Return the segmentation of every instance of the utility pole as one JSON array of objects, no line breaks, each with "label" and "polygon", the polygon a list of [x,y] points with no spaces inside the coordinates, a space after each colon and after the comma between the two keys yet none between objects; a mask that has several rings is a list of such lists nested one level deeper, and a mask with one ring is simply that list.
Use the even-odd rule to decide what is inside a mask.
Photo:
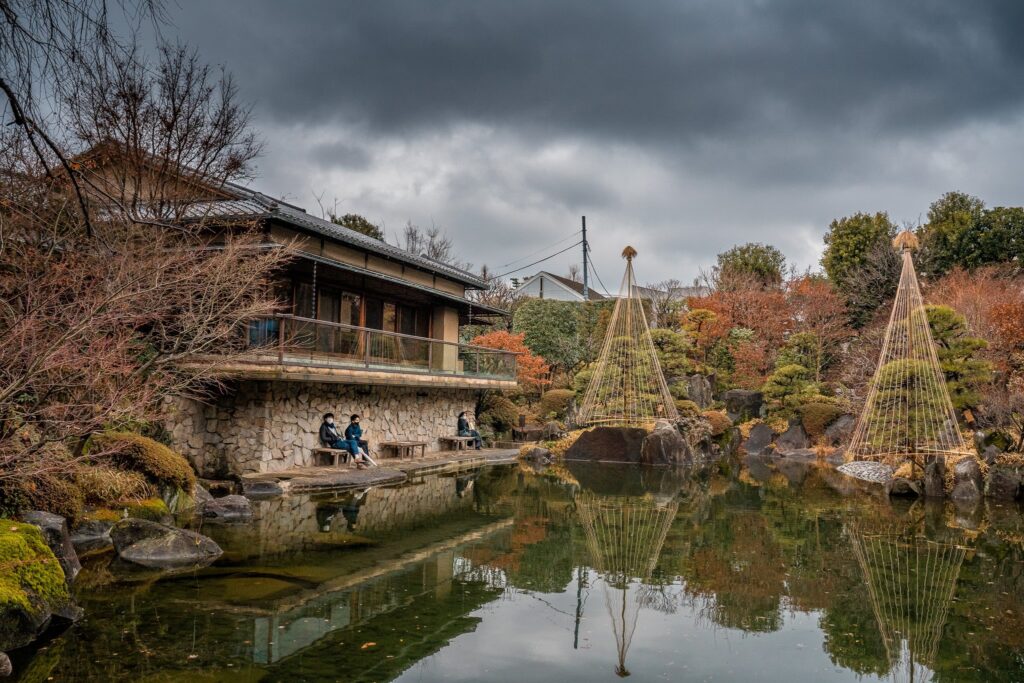
[{"label": "utility pole", "polygon": [[589,301],[588,256],[588,247],[586,223],[586,217],[582,215],[582,238],[583,260],[582,264],[583,276],[583,297],[584,301]]}]

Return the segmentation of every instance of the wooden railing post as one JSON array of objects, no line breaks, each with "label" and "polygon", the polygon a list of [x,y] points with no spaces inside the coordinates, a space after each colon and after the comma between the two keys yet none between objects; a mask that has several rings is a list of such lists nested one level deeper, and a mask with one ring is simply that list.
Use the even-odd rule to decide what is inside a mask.
[{"label": "wooden railing post", "polygon": [[285,325],[286,319],[278,317],[278,349],[279,363],[283,364],[284,354]]}]

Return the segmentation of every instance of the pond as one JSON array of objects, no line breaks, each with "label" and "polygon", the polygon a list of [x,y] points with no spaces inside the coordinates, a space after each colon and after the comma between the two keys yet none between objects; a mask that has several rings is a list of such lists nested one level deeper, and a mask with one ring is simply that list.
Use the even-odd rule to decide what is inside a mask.
[{"label": "pond", "polygon": [[203,526],[225,548],[225,556],[208,569],[170,576],[128,571],[107,555],[88,559],[76,585],[86,618],[36,651],[18,654],[14,663],[24,681],[612,681],[629,674],[633,680],[757,681],[1024,681],[1024,517],[1019,507],[990,505],[968,510],[937,504],[886,501],[847,491],[842,475],[807,464],[762,460],[733,473],[698,476],[683,472],[602,466],[560,466],[538,473],[520,466],[499,466],[353,493],[286,497],[257,503],[258,519],[242,526]]}]

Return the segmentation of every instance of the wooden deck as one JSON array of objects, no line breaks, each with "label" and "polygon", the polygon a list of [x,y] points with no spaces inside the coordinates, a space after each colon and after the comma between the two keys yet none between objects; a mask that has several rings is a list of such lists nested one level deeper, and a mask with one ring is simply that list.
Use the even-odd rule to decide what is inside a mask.
[{"label": "wooden deck", "polygon": [[286,491],[299,492],[361,488],[401,483],[409,478],[428,474],[454,472],[490,464],[501,464],[514,462],[518,455],[518,449],[484,449],[480,450],[428,452],[425,458],[410,460],[400,460],[391,458],[378,460],[378,466],[359,470],[352,465],[303,467],[277,472],[247,474],[242,477],[244,481],[278,481]]}]

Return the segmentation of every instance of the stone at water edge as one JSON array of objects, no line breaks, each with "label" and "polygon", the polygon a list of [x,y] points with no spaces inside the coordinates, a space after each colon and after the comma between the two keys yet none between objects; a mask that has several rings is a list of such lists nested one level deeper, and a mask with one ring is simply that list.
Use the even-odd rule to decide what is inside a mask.
[{"label": "stone at water edge", "polygon": [[77,553],[87,553],[105,549],[111,546],[110,531],[114,522],[101,520],[87,520],[78,524],[71,535],[71,541]]},{"label": "stone at water edge", "polygon": [[854,461],[838,466],[835,470],[849,476],[869,482],[886,485],[892,480],[894,471],[892,467],[883,463],[871,461]]},{"label": "stone at water edge", "polygon": [[791,451],[807,449],[811,444],[808,436],[802,425],[798,422],[792,422],[787,430],[776,439],[775,445],[777,451]]},{"label": "stone at water edge", "polygon": [[921,496],[922,492],[920,484],[915,481],[901,477],[894,477],[886,486],[886,493],[890,496]]},{"label": "stone at water edge", "polygon": [[42,531],[43,537],[58,561],[69,586],[82,568],[70,536],[65,518],[58,515],[42,511],[29,511],[23,513],[20,517],[23,522],[34,525]]},{"label": "stone at water edge", "polygon": [[848,442],[851,438],[856,425],[856,417],[851,414],[843,414],[831,422],[826,428],[824,434],[826,441],[829,446],[837,446]]},{"label": "stone at water edge", "polygon": [[5,677],[10,676],[13,672],[13,667],[10,659],[6,653],[0,652],[0,677]]},{"label": "stone at water edge", "polygon": [[770,449],[775,435],[773,429],[764,423],[755,425],[751,428],[747,439],[743,442],[741,447],[749,455],[762,455]]},{"label": "stone at water edge", "polygon": [[672,466],[690,464],[693,460],[693,456],[686,442],[675,428],[655,430],[645,437],[642,443],[640,462],[646,465],[668,465]]},{"label": "stone at water edge", "polygon": [[645,429],[630,427],[596,427],[582,433],[573,445],[566,452],[565,459],[572,460],[604,461],[615,462],[639,462],[641,455],[643,439],[648,435]]},{"label": "stone at water edge", "polygon": [[209,521],[246,521],[252,518],[253,513],[251,504],[247,497],[239,495],[230,495],[219,498],[215,498],[203,504],[201,511],[202,517]]},{"label": "stone at water edge", "polygon": [[926,497],[941,498],[945,496],[945,459],[941,457],[936,457],[932,461],[927,463],[924,470],[923,481],[923,492]]},{"label": "stone at water edge", "polygon": [[1014,500],[1024,494],[1024,466],[1015,466],[1007,464],[993,463],[989,466],[988,478],[985,484],[984,496],[999,500]]},{"label": "stone at water edge", "polygon": [[284,489],[278,480],[269,481],[265,480],[249,481],[243,480],[243,495],[248,498],[258,499],[276,497],[284,494]]},{"label": "stone at water edge", "polygon": [[975,458],[971,457],[960,460],[954,465],[954,488],[950,497],[957,502],[967,502],[979,500],[982,496],[983,490],[983,479],[979,463]]},{"label": "stone at water edge", "polygon": [[152,568],[164,569],[205,566],[218,558],[224,551],[210,538],[194,532],[140,519],[128,518],[118,522],[111,530],[111,538],[118,556],[125,561]]},{"label": "stone at water edge", "polygon": [[551,462],[550,452],[548,449],[539,447],[532,448],[522,455],[523,459],[528,462],[543,464],[547,464]]}]

